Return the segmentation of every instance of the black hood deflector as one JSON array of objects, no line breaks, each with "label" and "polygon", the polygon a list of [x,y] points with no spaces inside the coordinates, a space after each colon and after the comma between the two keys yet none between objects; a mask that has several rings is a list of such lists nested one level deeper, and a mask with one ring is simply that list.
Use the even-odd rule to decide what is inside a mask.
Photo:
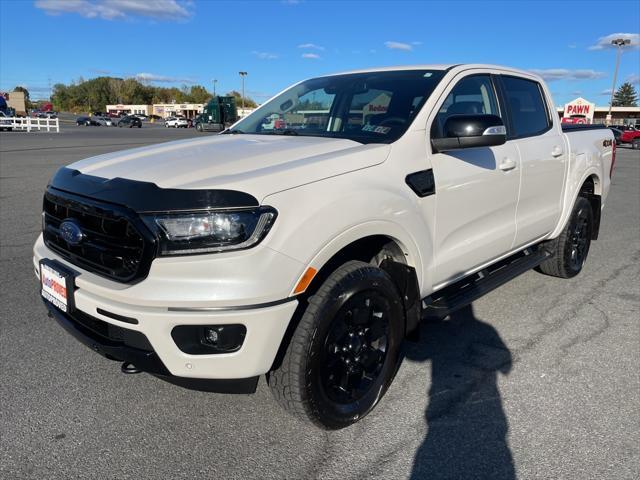
[{"label": "black hood deflector", "polygon": [[154,212],[164,212],[181,210],[221,209],[255,207],[259,206],[257,199],[247,193],[229,190],[163,189],[153,183],[120,178],[106,179],[101,177],[84,174],[77,170],[64,167],[58,170],[50,182],[49,187],[59,190],[101,201],[127,207],[139,213]]}]

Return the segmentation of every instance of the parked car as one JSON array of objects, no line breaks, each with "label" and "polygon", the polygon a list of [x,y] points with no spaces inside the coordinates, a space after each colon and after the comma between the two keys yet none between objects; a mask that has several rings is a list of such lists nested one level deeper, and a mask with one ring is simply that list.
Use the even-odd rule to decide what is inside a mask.
[{"label": "parked car", "polygon": [[103,126],[115,126],[114,123],[114,121],[109,117],[101,116],[103,117],[96,117],[96,121],[97,121]]},{"label": "parked car", "polygon": [[181,117],[169,117],[165,122],[165,127],[170,128],[168,127],[181,128],[186,128],[188,127],[188,123],[186,119]]},{"label": "parked car", "polygon": [[[124,372],[146,371],[183,386],[214,391],[253,392],[263,373],[277,401],[292,414],[327,429],[343,428],[365,417],[385,394],[400,365],[402,342],[416,338],[422,317],[444,317],[533,267],[550,276],[569,279],[582,272],[592,241],[598,238],[602,209],[609,193],[616,152],[612,131],[603,127],[562,126],[543,78],[526,71],[487,65],[438,65],[365,70],[311,79],[295,84],[219,135],[104,154],[63,167],[51,179],[44,196],[43,231],[34,246],[34,264],[47,310],[73,336],[107,358],[118,360]],[[304,129],[262,129],[263,120],[273,114],[285,115],[288,123],[305,124]],[[322,111],[308,111],[308,100],[318,96],[326,103]]]},{"label": "parked car", "polygon": [[141,120],[141,121],[145,121],[147,118],[147,116],[143,114],[140,114],[135,113],[130,115],[131,116],[133,116]]},{"label": "parked car", "polygon": [[0,111],[0,130],[12,131],[13,127],[13,122],[9,119],[10,117],[4,113],[5,112]]},{"label": "parked car", "polygon": [[125,127],[132,128],[134,127],[141,128],[142,124],[141,120],[138,118],[134,116],[127,116],[119,120],[117,124],[118,127]]},{"label": "parked car", "polygon": [[45,118],[55,119],[58,118],[58,113],[54,111],[47,111],[49,112],[45,112]]},{"label": "parked car", "polygon": [[161,120],[164,118],[158,115],[152,114],[153,115],[149,115],[148,118],[150,120]]},{"label": "parked car", "polygon": [[76,118],[76,125],[81,126],[81,125],[88,126],[101,126],[101,123],[95,119],[90,117],[83,116]]}]

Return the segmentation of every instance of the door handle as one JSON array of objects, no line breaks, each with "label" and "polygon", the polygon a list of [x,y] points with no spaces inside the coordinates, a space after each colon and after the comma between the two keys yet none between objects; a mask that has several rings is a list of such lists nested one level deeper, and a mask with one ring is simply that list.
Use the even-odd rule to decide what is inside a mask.
[{"label": "door handle", "polygon": [[559,146],[554,146],[552,150],[551,155],[556,158],[560,156],[564,153],[562,148]]},{"label": "door handle", "polygon": [[499,164],[499,168],[503,171],[508,171],[516,168],[516,162],[513,160],[509,158],[504,158],[502,162],[502,163]]}]

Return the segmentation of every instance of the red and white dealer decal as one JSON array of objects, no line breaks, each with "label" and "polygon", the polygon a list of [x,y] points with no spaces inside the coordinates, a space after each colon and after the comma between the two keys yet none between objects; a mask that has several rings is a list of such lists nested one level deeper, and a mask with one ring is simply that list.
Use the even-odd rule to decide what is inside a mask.
[{"label": "red and white dealer decal", "polygon": [[64,312],[68,314],[68,296],[66,278],[49,266],[43,263],[41,266],[40,272],[41,286],[42,284],[41,294],[45,299]]}]

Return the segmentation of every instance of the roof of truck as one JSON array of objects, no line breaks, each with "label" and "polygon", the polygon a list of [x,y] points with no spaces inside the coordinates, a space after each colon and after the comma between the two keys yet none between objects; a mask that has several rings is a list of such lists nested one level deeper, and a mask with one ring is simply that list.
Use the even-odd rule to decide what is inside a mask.
[{"label": "roof of truck", "polygon": [[502,70],[529,76],[536,76],[534,73],[506,66],[487,64],[420,64],[416,65],[389,66],[352,70],[334,73],[329,75],[335,75],[372,72],[385,71],[416,70],[447,70],[452,69],[455,67],[464,67],[464,69],[475,68],[495,69]]}]

